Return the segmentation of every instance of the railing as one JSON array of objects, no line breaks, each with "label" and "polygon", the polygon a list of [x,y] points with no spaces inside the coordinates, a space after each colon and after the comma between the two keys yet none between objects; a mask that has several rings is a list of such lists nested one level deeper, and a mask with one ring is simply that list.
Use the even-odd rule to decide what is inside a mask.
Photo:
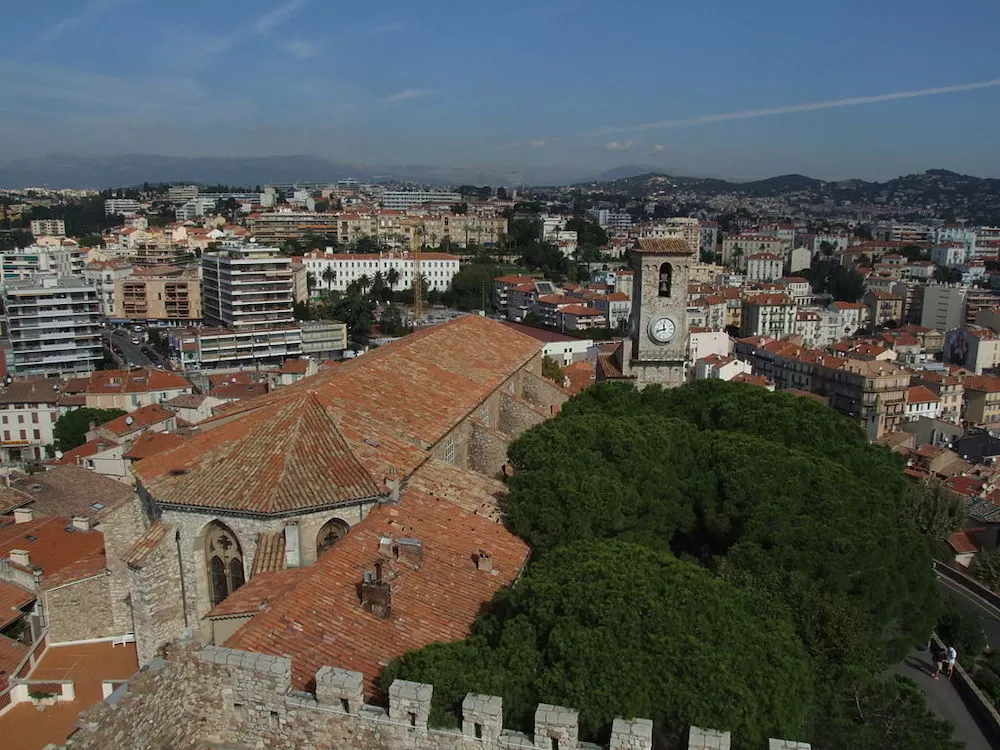
[{"label": "railing", "polygon": [[[45,652],[47,648],[47,641],[46,637],[47,631],[43,631],[39,637],[31,646],[25,655],[16,666],[9,673],[11,682],[28,674]],[[16,685],[10,684],[0,690],[0,714],[15,702],[12,698],[11,694]]]}]

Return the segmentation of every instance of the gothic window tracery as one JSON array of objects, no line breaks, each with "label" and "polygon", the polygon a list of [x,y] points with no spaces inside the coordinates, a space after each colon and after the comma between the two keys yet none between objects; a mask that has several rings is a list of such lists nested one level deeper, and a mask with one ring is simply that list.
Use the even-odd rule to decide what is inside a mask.
[{"label": "gothic window tracery", "polygon": [[245,583],[245,576],[242,550],[237,538],[230,529],[217,521],[211,523],[206,536],[205,547],[208,566],[210,591],[213,608]]},{"label": "gothic window tracery", "polygon": [[342,538],[346,535],[350,528],[348,524],[340,519],[334,518],[324,524],[317,535],[316,547],[317,551],[317,559],[321,556]]}]

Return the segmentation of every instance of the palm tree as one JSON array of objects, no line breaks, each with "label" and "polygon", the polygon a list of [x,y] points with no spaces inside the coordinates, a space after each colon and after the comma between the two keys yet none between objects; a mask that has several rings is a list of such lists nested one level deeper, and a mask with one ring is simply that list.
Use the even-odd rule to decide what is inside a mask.
[{"label": "palm tree", "polygon": [[307,295],[311,300],[312,296],[312,292],[315,288],[317,283],[317,278],[315,273],[311,271],[306,274]]},{"label": "palm tree", "polygon": [[398,271],[395,267],[391,267],[387,272],[385,277],[389,288],[389,299],[393,299],[395,285],[399,282],[400,276]]},{"label": "palm tree", "polygon": [[371,280],[367,275],[368,274],[364,274],[357,279],[358,285],[361,291],[361,293],[363,296],[372,285]]},{"label": "palm tree", "polygon": [[376,302],[380,302],[386,299],[388,290],[385,278],[380,269],[374,275],[371,282],[372,295]]},{"label": "palm tree", "polygon": [[337,276],[337,272],[331,266],[327,266],[321,274],[321,278],[326,282],[328,287],[328,291],[332,289],[332,283],[336,280]]}]

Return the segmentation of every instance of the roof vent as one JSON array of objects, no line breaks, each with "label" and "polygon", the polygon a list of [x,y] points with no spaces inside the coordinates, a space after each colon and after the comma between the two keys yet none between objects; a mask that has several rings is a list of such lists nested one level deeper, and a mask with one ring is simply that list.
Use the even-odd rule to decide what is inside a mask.
[{"label": "roof vent", "polygon": [[135,423],[134,417],[130,416],[127,416],[125,420],[126,425],[131,425]]},{"label": "roof vent", "polygon": [[491,572],[493,564],[491,555],[487,552],[480,549],[476,556],[477,569],[481,571]]},{"label": "roof vent", "polygon": [[417,539],[399,539],[395,547],[394,552],[396,559],[411,566],[418,569],[422,566],[424,551],[422,541]]},{"label": "roof vent", "polygon": [[14,510],[14,518],[15,524],[29,523],[34,520],[34,516],[33,509],[29,507],[25,508],[18,508]]},{"label": "roof vent", "polygon": [[30,486],[29,489],[32,492],[38,492],[42,490],[42,486],[39,484],[35,483]]},{"label": "roof vent", "polygon": [[186,469],[172,469],[167,473],[171,476],[178,476],[185,475],[189,471]]},{"label": "roof vent", "polygon": [[83,531],[89,531],[91,528],[90,520],[87,517],[77,516],[72,518],[72,525],[75,529]]},{"label": "roof vent", "polygon": [[28,550],[13,549],[9,551],[9,559],[14,563],[22,567],[30,567],[30,556]]}]

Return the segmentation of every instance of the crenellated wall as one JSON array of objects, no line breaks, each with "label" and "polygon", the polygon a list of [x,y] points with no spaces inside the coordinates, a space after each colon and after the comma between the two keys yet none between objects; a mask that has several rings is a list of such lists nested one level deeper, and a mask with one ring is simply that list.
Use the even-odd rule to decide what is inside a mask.
[{"label": "crenellated wall", "polygon": [[[544,704],[537,707],[531,736],[502,727],[502,698],[470,693],[463,702],[461,730],[440,730],[427,726],[434,686],[396,679],[389,688],[389,709],[364,703],[362,674],[325,666],[317,672],[315,692],[292,692],[290,659],[210,646],[199,648],[190,632],[184,641],[170,645],[165,659],[155,659],[105,701],[81,715],[80,729],[63,747],[81,750],[107,750],[136,747],[166,747],[196,750],[208,744],[279,750],[306,747],[322,750],[349,748],[360,750],[530,750],[572,750],[597,747],[578,741],[578,713],[574,709]],[[653,725],[648,719],[614,719],[608,750],[651,750]],[[688,750],[730,750],[730,733],[692,727],[689,732]],[[772,740],[770,750],[808,750],[809,745]]]}]

